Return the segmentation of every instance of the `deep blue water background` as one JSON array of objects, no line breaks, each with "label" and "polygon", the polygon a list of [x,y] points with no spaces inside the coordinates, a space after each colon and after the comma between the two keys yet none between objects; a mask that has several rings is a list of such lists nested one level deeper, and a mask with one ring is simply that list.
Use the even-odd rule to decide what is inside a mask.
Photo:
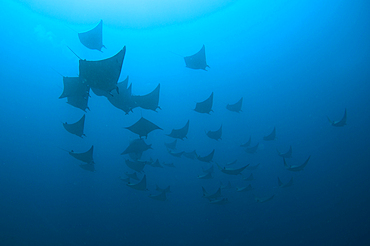
[{"label": "deep blue water background", "polygon": [[[253,5],[241,0],[215,12],[181,23],[144,28],[123,28],[118,25],[104,22],[103,41],[107,49],[102,53],[86,49],[79,43],[77,34],[67,26],[82,32],[99,23],[71,23],[40,14],[18,3],[5,0],[1,16],[1,41],[0,91],[1,105],[0,218],[0,245],[369,245],[370,133],[370,96],[370,28],[369,3],[365,1],[263,1]],[[81,57],[92,60],[110,57],[126,44],[127,51],[120,79],[129,75],[134,94],[147,94],[161,82],[159,112],[136,109],[128,115],[112,106],[105,98],[92,95],[89,101],[90,112],[86,114],[85,133],[88,137],[81,139],[63,130],[61,122],[75,122],[84,114],[58,98],[62,91],[62,78],[53,69],[67,76],[78,76],[78,60],[67,48],[67,44]],[[216,148],[214,160],[223,165],[238,158],[237,166],[262,164],[254,173],[253,192],[239,193],[234,189],[222,191],[231,203],[220,206],[210,204],[202,196],[202,185],[211,192],[229,180],[234,187],[249,184],[240,176],[230,177],[216,170],[213,180],[196,179],[209,164],[170,156],[162,143],[173,141],[166,135],[174,128],[181,128],[189,118],[191,122],[187,140],[178,142],[178,149],[205,155]],[[123,128],[136,122],[142,115],[165,130],[150,132],[147,142],[153,144],[153,149],[144,153],[143,159],[151,158],[174,163],[176,168],[155,169],[149,166],[145,167],[149,192],[139,192],[128,187],[118,178],[129,170],[120,154],[136,136]],[[190,55],[198,51],[204,43],[206,47],[207,62],[211,67],[208,72],[186,68],[182,58],[174,54]],[[93,144],[95,148],[94,156],[97,172],[86,172],[78,166],[79,162],[60,149],[72,149],[78,152],[86,151]],[[284,169],[282,160],[275,150],[287,151],[293,145],[293,158],[287,161],[299,165],[311,154],[311,158],[304,171],[292,173]],[[214,91],[214,113],[207,115],[194,112],[195,103],[206,99]],[[170,184],[172,190],[166,202],[155,201],[146,196],[155,192],[155,184],[164,187]],[[239,145],[248,140],[252,135],[252,145],[260,142],[261,148],[255,155],[246,154]],[[218,142],[207,138],[203,131],[216,129],[223,124],[223,140]],[[339,121],[346,107],[348,112],[347,126],[340,128],[331,127],[326,116]],[[225,110],[226,103],[234,103],[244,96],[243,111],[238,114]],[[285,189],[277,188],[277,176],[285,182],[294,177],[294,186]],[[276,126],[277,139],[271,142],[261,140]],[[255,203],[254,196],[262,197],[273,195],[275,199],[266,203]],[[251,171],[243,171],[245,177]]]}]

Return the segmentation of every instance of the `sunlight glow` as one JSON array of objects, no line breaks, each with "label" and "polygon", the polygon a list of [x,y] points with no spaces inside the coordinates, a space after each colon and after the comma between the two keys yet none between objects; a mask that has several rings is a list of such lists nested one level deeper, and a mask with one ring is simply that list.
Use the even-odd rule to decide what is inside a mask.
[{"label": "sunlight glow", "polygon": [[139,28],[144,28],[179,23],[201,17],[212,12],[220,9],[238,0],[78,0],[80,1],[72,0],[55,1],[51,0],[17,0],[26,5],[35,11],[51,16],[55,18],[64,19],[70,22],[79,23],[84,23],[95,22],[100,19],[104,19],[105,23],[126,27]]}]

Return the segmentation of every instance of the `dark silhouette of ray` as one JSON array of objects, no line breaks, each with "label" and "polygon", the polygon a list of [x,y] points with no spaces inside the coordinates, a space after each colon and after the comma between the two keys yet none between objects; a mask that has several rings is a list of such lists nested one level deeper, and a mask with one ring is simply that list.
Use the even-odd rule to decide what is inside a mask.
[{"label": "dark silhouette of ray", "polygon": [[101,51],[102,48],[105,47],[102,43],[102,19],[97,26],[90,30],[86,32],[78,33],[78,36],[81,43],[86,47],[93,50],[97,50]]},{"label": "dark silhouette of ray", "polygon": [[249,147],[251,143],[251,135],[249,139],[245,144],[241,144],[240,146],[243,147]]},{"label": "dark silhouette of ray", "polygon": [[264,140],[267,141],[271,141],[275,139],[276,137],[276,127],[274,127],[273,131],[268,135],[263,137]]},{"label": "dark silhouette of ray", "polygon": [[[131,110],[132,112],[132,101],[131,97],[132,97],[131,93],[132,89],[132,85],[128,86],[128,81],[129,77],[127,76],[125,80],[116,84],[119,92],[118,94],[117,90],[113,90],[109,93],[100,90],[103,95],[106,96],[110,103],[117,108],[123,110],[127,115]],[[93,89],[94,91],[97,89]]]},{"label": "dark silhouette of ray", "polygon": [[85,113],[87,108],[89,110],[90,110],[88,106],[88,101],[89,97],[88,94],[84,97],[78,96],[71,96],[67,98],[67,103],[71,105],[84,111]]},{"label": "dark silhouette of ray", "polygon": [[140,138],[143,136],[147,138],[147,135],[152,131],[158,129],[163,130],[162,128],[158,127],[158,126],[142,117],[137,121],[137,122],[130,126],[125,128],[133,132],[134,133],[138,134]]},{"label": "dark silhouette of ray", "polygon": [[162,201],[166,201],[167,199],[166,195],[166,191],[162,191],[162,192],[156,195],[154,195],[150,194],[149,197],[155,200]]},{"label": "dark silhouette of ray", "polygon": [[237,161],[238,160],[234,160],[234,161],[227,163],[226,166],[234,165]]},{"label": "dark silhouette of ray", "polygon": [[152,148],[150,143],[149,145],[145,143],[144,139],[136,139],[132,141],[131,142],[127,148],[120,154],[122,155],[127,154],[134,153],[141,156],[141,154],[145,151],[149,149],[153,149]]},{"label": "dark silhouette of ray", "polygon": [[222,124],[221,126],[218,130],[214,131],[210,131],[206,132],[206,135],[210,138],[218,141],[219,139],[222,140],[221,135],[222,137]]},{"label": "dark silhouette of ray", "polygon": [[140,161],[131,161],[128,159],[126,159],[125,162],[126,165],[130,168],[140,173],[143,172],[143,169],[147,163],[148,162]]},{"label": "dark silhouette of ray", "polygon": [[165,188],[160,188],[157,184],[156,186],[156,190],[161,192],[170,193],[171,193],[170,186],[170,185]]},{"label": "dark silhouette of ray", "polygon": [[247,167],[247,170],[253,171],[258,169],[260,165],[260,163],[259,163],[256,165]]},{"label": "dark silhouette of ray", "polygon": [[121,176],[120,178],[119,176],[120,180],[121,180],[127,183],[130,183],[130,178],[129,177],[125,178]]},{"label": "dark silhouette of ray", "polygon": [[192,159],[196,159],[198,156],[195,150],[194,150],[190,152],[184,152],[183,155],[184,156],[187,158]]},{"label": "dark silhouette of ray", "polygon": [[186,136],[188,132],[189,126],[189,119],[183,128],[179,129],[173,129],[171,133],[166,136],[169,136],[173,138],[177,138],[183,140],[185,138],[187,138],[187,136]]},{"label": "dark silhouette of ray", "polygon": [[135,161],[140,159],[142,156],[143,152],[131,152],[133,153],[128,153],[129,157],[133,160],[135,160]]},{"label": "dark silhouette of ray", "polygon": [[85,113],[80,120],[75,123],[69,124],[67,122],[63,123],[64,128],[69,132],[82,138],[82,136],[87,136],[83,133],[84,131],[84,127],[85,117]]},{"label": "dark silhouette of ray", "polygon": [[239,168],[227,168],[225,167],[223,168],[216,163],[219,169],[222,172],[226,174],[233,175],[237,175],[241,174],[242,171],[249,166],[249,164],[243,167]]},{"label": "dark silhouette of ray", "polygon": [[177,139],[176,139],[172,142],[168,143],[164,143],[167,149],[175,150],[176,149]]},{"label": "dark silhouette of ray", "polygon": [[295,165],[288,166],[286,162],[285,158],[283,158],[284,166],[287,170],[292,171],[302,171],[307,164],[311,156],[309,156],[303,164],[299,166]]},{"label": "dark silhouette of ray", "polygon": [[284,188],[289,187],[293,185],[293,177],[288,181],[290,182],[284,183],[286,184],[282,183],[282,182],[278,176],[278,186],[282,188]]},{"label": "dark silhouette of ray", "polygon": [[248,178],[243,178],[243,180],[249,181],[253,181],[254,179],[254,177],[252,173],[251,172],[250,176],[246,177]]},{"label": "dark silhouette of ray", "polygon": [[243,100],[243,96],[239,101],[234,104],[227,104],[226,108],[231,111],[239,113],[239,112],[243,110],[241,110]]},{"label": "dark silhouette of ray", "polygon": [[126,176],[132,179],[139,180],[139,179],[136,172],[132,173],[125,172],[127,173],[124,174],[128,175]]},{"label": "dark silhouette of ray", "polygon": [[210,167],[206,169],[205,170],[202,166],[202,171],[205,173],[211,173],[209,172],[214,173],[214,167],[212,164],[211,167]]},{"label": "dark silhouette of ray", "polygon": [[221,187],[219,187],[217,191],[215,193],[211,193],[211,194],[207,192],[203,186],[202,185],[203,196],[204,198],[213,199],[217,198],[221,196],[222,196],[221,193]]},{"label": "dark silhouette of ray", "polygon": [[[79,60],[79,74],[80,78],[84,80],[89,87],[98,89],[108,93],[115,89],[117,90],[117,93],[119,93],[117,85],[118,79],[119,79],[126,50],[126,46],[115,55],[109,58],[103,60],[95,61]],[[97,96],[105,95],[102,93],[98,93]],[[97,92],[99,90],[93,92],[97,93]]]},{"label": "dark silhouette of ray", "polygon": [[74,96],[85,96],[86,94],[89,90],[89,88],[86,83],[82,82],[84,81],[79,78],[81,77],[63,77],[63,84],[64,86],[63,91],[59,98],[60,99],[67,97]]},{"label": "dark silhouette of ray", "polygon": [[178,157],[179,158],[183,155],[184,151],[178,152],[174,152],[168,149],[168,151],[167,149],[168,153],[175,157]]},{"label": "dark silhouette of ray", "polygon": [[345,110],[344,115],[341,120],[337,121],[331,121],[329,117],[327,117],[331,125],[337,127],[341,127],[346,125],[347,116],[347,112],[345,108]]},{"label": "dark silhouette of ray", "polygon": [[142,179],[142,180],[135,184],[128,183],[127,186],[128,186],[134,189],[142,191],[146,191],[147,190],[146,185],[146,175],[144,175]]},{"label": "dark silhouette of ray", "polygon": [[213,113],[212,107],[213,101],[213,91],[210,96],[206,100],[202,102],[196,103],[195,111],[201,113],[205,113],[209,114],[212,110]]},{"label": "dark silhouette of ray", "polygon": [[156,111],[158,108],[161,109],[158,105],[159,104],[159,100],[160,84],[158,84],[158,85],[153,91],[146,95],[140,96],[136,95],[132,95],[131,98],[131,104],[133,108],[136,107],[142,107],[140,108]]},{"label": "dark silhouette of ray", "polygon": [[69,152],[70,155],[77,159],[86,163],[90,164],[94,162],[93,159],[93,146],[91,146],[91,147],[87,152],[79,153],[75,153],[73,150]]},{"label": "dark silhouette of ray", "polygon": [[94,172],[96,171],[94,165],[93,161],[92,163],[85,164],[81,164],[80,167],[85,170],[87,171]]},{"label": "dark silhouette of ray", "polygon": [[213,177],[211,172],[201,175],[198,175],[198,179],[212,179]]},{"label": "dark silhouette of ray", "polygon": [[206,156],[200,157],[201,156],[197,156],[197,159],[203,162],[212,162],[212,160],[214,155],[215,149],[213,149],[211,153]]},{"label": "dark silhouette of ray", "polygon": [[249,185],[245,187],[242,187],[238,188],[237,186],[237,191],[240,192],[245,192],[253,190],[252,186],[251,185],[250,183]]},{"label": "dark silhouette of ray", "polygon": [[290,146],[289,150],[287,152],[283,153],[282,153],[277,150],[279,156],[286,158],[291,158],[292,156],[292,146]]},{"label": "dark silhouette of ray", "polygon": [[250,154],[256,153],[259,145],[259,144],[258,142],[255,146],[248,148],[245,149],[245,153],[246,152]]},{"label": "dark silhouette of ray", "polygon": [[262,203],[270,201],[274,198],[274,193],[272,196],[268,197],[255,197],[255,201],[258,203]]},{"label": "dark silhouette of ray", "polygon": [[160,163],[158,159],[156,159],[156,161],[151,163],[150,165],[153,167],[163,168],[163,167]]},{"label": "dark silhouette of ray", "polygon": [[189,56],[184,57],[185,63],[186,63],[186,67],[193,69],[202,69],[206,71],[207,71],[206,68],[209,67],[206,62],[205,47],[205,45],[202,46],[202,47],[196,54]]},{"label": "dark silhouette of ray", "polygon": [[90,89],[84,81],[78,77],[63,77],[63,81],[64,87],[63,92],[59,98],[63,98],[67,97],[67,103],[86,112],[86,109],[89,109],[88,106],[89,91]]}]

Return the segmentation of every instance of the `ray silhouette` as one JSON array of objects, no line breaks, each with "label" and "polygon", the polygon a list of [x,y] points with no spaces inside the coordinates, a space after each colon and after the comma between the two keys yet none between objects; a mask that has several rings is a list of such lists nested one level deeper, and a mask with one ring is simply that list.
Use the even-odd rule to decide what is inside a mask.
[{"label": "ray silhouette", "polygon": [[101,51],[102,48],[105,47],[102,42],[102,19],[97,26],[90,30],[85,32],[78,33],[78,36],[81,43],[86,47],[90,49],[95,50]]},{"label": "ray silhouette", "polygon": [[246,143],[239,145],[242,147],[249,147],[251,143],[251,135],[249,139]]},{"label": "ray silhouette", "polygon": [[94,163],[92,161],[91,163],[83,164],[79,165],[81,168],[87,171],[93,172],[97,171],[95,169]]},{"label": "ray silhouette", "polygon": [[151,163],[150,165],[153,167],[156,167],[163,168],[163,167],[160,163],[158,159],[156,159],[156,161]]},{"label": "ray silhouette", "polygon": [[164,143],[164,145],[165,145],[167,149],[174,150],[176,149],[177,139],[176,139],[172,142],[168,143]]},{"label": "ray silhouette", "polygon": [[254,179],[254,178],[253,174],[249,174],[251,175],[246,178],[243,178],[243,180],[248,181],[253,181]]},{"label": "ray silhouette", "polygon": [[145,143],[144,139],[136,139],[132,141],[131,141],[129,145],[121,154],[122,155],[127,154],[134,153],[141,156],[141,154],[145,151],[149,149],[153,149],[152,148],[150,143],[149,145]]},{"label": "ray silhouette", "polygon": [[346,108],[344,114],[344,115],[341,120],[337,121],[331,121],[329,117],[327,117],[329,122],[330,122],[331,125],[337,127],[341,127],[346,125],[347,117],[347,113]]},{"label": "ray silhouette", "polygon": [[252,186],[251,185],[250,183],[248,186],[244,187],[239,187],[241,188],[237,187],[237,191],[240,192],[244,192],[253,190]]},{"label": "ray silhouette", "polygon": [[167,192],[163,191],[159,193],[160,194],[154,195],[150,194],[149,197],[155,200],[161,201],[165,201],[167,200],[166,193]]},{"label": "ray silhouette", "polygon": [[86,108],[88,110],[90,110],[88,106],[89,93],[86,94],[86,95],[82,97],[83,96],[71,96],[67,97],[67,103],[72,106],[80,109],[86,112]]},{"label": "ray silhouette", "polygon": [[121,176],[120,178],[119,176],[120,180],[121,180],[127,183],[130,183],[130,178],[128,177],[125,178]]},{"label": "ray silhouette", "polygon": [[171,193],[170,186],[168,186],[165,188],[161,188],[157,185],[156,184],[156,189],[157,191],[162,192]]},{"label": "ray silhouette", "polygon": [[63,82],[64,88],[62,93],[58,99],[67,98],[67,103],[86,112],[86,109],[89,109],[88,106],[89,91],[90,89],[87,84],[83,82],[83,80],[78,77],[63,77]]},{"label": "ray silhouette", "polygon": [[160,84],[158,84],[158,85],[153,91],[146,95],[138,96],[140,95],[132,95],[131,98],[132,107],[139,107],[145,109],[156,111],[157,109],[161,109],[158,104],[159,104],[159,100]]},{"label": "ray silhouette", "polygon": [[201,175],[198,175],[198,179],[212,179],[213,177],[211,172]]},{"label": "ray silhouette", "polygon": [[284,166],[287,170],[292,171],[302,171],[307,164],[311,156],[309,156],[303,164],[299,166],[295,165],[287,165],[285,158],[283,158]]},{"label": "ray silhouette", "polygon": [[143,171],[143,169],[147,163],[148,162],[142,161],[132,161],[128,159],[126,159],[125,162],[126,165],[130,168],[137,172],[142,173]]},{"label": "ray silhouette", "polygon": [[258,149],[259,144],[258,142],[255,146],[244,149],[246,150],[244,151],[250,154],[256,153]]},{"label": "ray silhouette", "polygon": [[81,77],[63,77],[63,91],[59,98],[60,99],[73,96],[80,96],[84,97],[89,90],[89,88],[86,83],[82,82],[84,81],[79,78]]},{"label": "ray silhouette", "polygon": [[268,135],[263,137],[264,140],[266,141],[270,141],[275,139],[276,137],[276,127],[274,127],[273,131]]},{"label": "ray silhouette", "polygon": [[218,199],[211,200],[209,201],[211,204],[222,205],[229,203],[229,202],[228,198],[220,198]]},{"label": "ray silhouette", "polygon": [[184,152],[185,151],[178,152],[174,152],[168,149],[167,148],[168,153],[175,157],[179,157],[178,158],[182,156]]},{"label": "ray silhouette", "polygon": [[82,136],[87,136],[84,133],[84,127],[85,117],[85,113],[80,120],[74,123],[68,124],[67,122],[63,123],[64,128],[69,132],[72,134],[76,135],[82,138]]},{"label": "ray silhouette", "polygon": [[249,166],[249,164],[240,168],[227,168],[225,167],[223,168],[216,163],[220,171],[226,174],[233,175],[237,175],[241,174],[242,171]]},{"label": "ray silhouette", "polygon": [[189,126],[189,120],[188,120],[184,127],[183,127],[179,129],[173,129],[170,134],[166,135],[169,136],[170,136],[170,137],[179,139],[183,140],[183,139],[188,137],[186,136],[188,132]]},{"label": "ray silhouette", "polygon": [[93,147],[95,146],[91,146],[91,147],[88,151],[81,153],[75,153],[73,150],[69,152],[70,155],[79,160],[89,164],[94,162],[93,159]]},{"label": "ray silhouette", "polygon": [[259,162],[258,164],[253,166],[249,166],[248,165],[247,170],[253,171],[257,169],[258,169],[258,168],[260,164]]},{"label": "ray silhouette", "polygon": [[286,158],[291,158],[292,156],[292,146],[290,146],[289,150],[287,152],[283,153],[282,153],[277,150],[279,156]]},{"label": "ray silhouette", "polygon": [[218,141],[219,139],[222,140],[221,135],[222,137],[222,124],[219,129],[215,131],[210,131],[206,132],[206,135],[210,138]]},{"label": "ray silhouette", "polygon": [[142,179],[142,180],[135,184],[128,183],[127,186],[128,186],[134,189],[142,191],[146,191],[147,190],[146,185],[146,175],[144,175]]},{"label": "ray silhouette", "polygon": [[130,126],[128,127],[124,127],[134,133],[138,134],[140,138],[144,136],[145,137],[147,138],[147,135],[152,131],[157,129],[162,130],[164,130],[145,118],[141,117],[137,122]]},{"label": "ray silhouette", "polygon": [[270,201],[274,198],[274,195],[273,195],[269,197],[255,197],[255,201],[258,203],[262,203]]},{"label": "ray silhouette", "polygon": [[205,173],[213,173],[214,171],[214,167],[215,166],[211,165],[212,166],[206,169],[202,168],[202,171]]},{"label": "ray silhouette", "polygon": [[206,100],[202,102],[196,103],[195,111],[201,113],[205,113],[210,114],[208,113],[213,112],[212,108],[213,102],[213,91],[210,96]]},{"label": "ray silhouette", "polygon": [[129,157],[133,160],[135,160],[135,161],[140,159],[142,156],[143,152],[130,152],[132,153],[128,153]]},{"label": "ray silhouette", "polygon": [[226,108],[230,111],[239,113],[239,112],[243,111],[241,109],[243,100],[243,96],[239,101],[234,104],[227,104]]},{"label": "ray silhouette", "polygon": [[203,186],[202,185],[203,197],[206,198],[211,199],[215,199],[221,196],[221,187],[219,188],[218,189],[215,193],[211,193],[211,194],[207,192]]},{"label": "ray silhouette", "polygon": [[118,80],[120,76],[121,71],[126,50],[126,45],[117,54],[109,58],[102,60],[95,61],[79,60],[79,75],[82,80],[85,81],[88,86],[95,89],[94,93],[99,96],[106,95],[103,93],[99,93],[99,91],[103,91],[107,93],[111,93],[111,91],[115,89],[119,93],[117,85]]},{"label": "ray silhouette", "polygon": [[235,164],[237,161],[238,160],[234,160],[234,161],[227,163],[226,166],[230,166]]},{"label": "ray silhouette", "polygon": [[201,157],[202,156],[197,156],[197,159],[203,162],[212,162],[213,157],[214,155],[215,149],[213,149],[211,153],[205,156]]},{"label": "ray silhouette", "polygon": [[192,159],[196,159],[198,155],[197,154],[195,150],[194,150],[190,152],[184,152],[183,155],[184,156],[187,158]]},{"label": "ray silhouette", "polygon": [[280,188],[284,188],[289,187],[293,185],[293,177],[288,181],[290,182],[284,183],[286,184],[282,183],[282,182],[278,176],[278,185]]},{"label": "ray silhouette", "polygon": [[123,110],[127,115],[131,110],[132,112],[132,101],[131,97],[132,97],[131,93],[132,89],[132,85],[128,86],[129,75],[128,77],[127,75],[126,79],[121,82],[117,83],[117,87],[119,92],[118,94],[117,90],[112,90],[112,91],[108,93],[103,91],[100,93],[104,94],[112,105],[119,109]]},{"label": "ray silhouette", "polygon": [[196,53],[193,55],[184,57],[186,67],[193,69],[202,69],[207,71],[206,68],[209,67],[206,62],[205,47],[205,45],[203,45],[201,49]]},{"label": "ray silhouette", "polygon": [[139,179],[136,172],[132,173],[125,172],[126,176],[131,179],[139,180]]}]

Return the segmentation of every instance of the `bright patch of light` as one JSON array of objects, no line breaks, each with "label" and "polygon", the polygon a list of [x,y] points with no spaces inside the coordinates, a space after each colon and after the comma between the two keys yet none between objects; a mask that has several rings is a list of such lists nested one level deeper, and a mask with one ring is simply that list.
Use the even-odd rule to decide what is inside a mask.
[{"label": "bright patch of light", "polygon": [[142,28],[179,23],[197,18],[222,8],[238,0],[64,0],[60,1],[50,0],[18,0],[35,11],[57,18],[66,20],[70,22],[79,23],[84,23],[97,22],[97,20],[102,19],[107,23],[124,27]]}]

